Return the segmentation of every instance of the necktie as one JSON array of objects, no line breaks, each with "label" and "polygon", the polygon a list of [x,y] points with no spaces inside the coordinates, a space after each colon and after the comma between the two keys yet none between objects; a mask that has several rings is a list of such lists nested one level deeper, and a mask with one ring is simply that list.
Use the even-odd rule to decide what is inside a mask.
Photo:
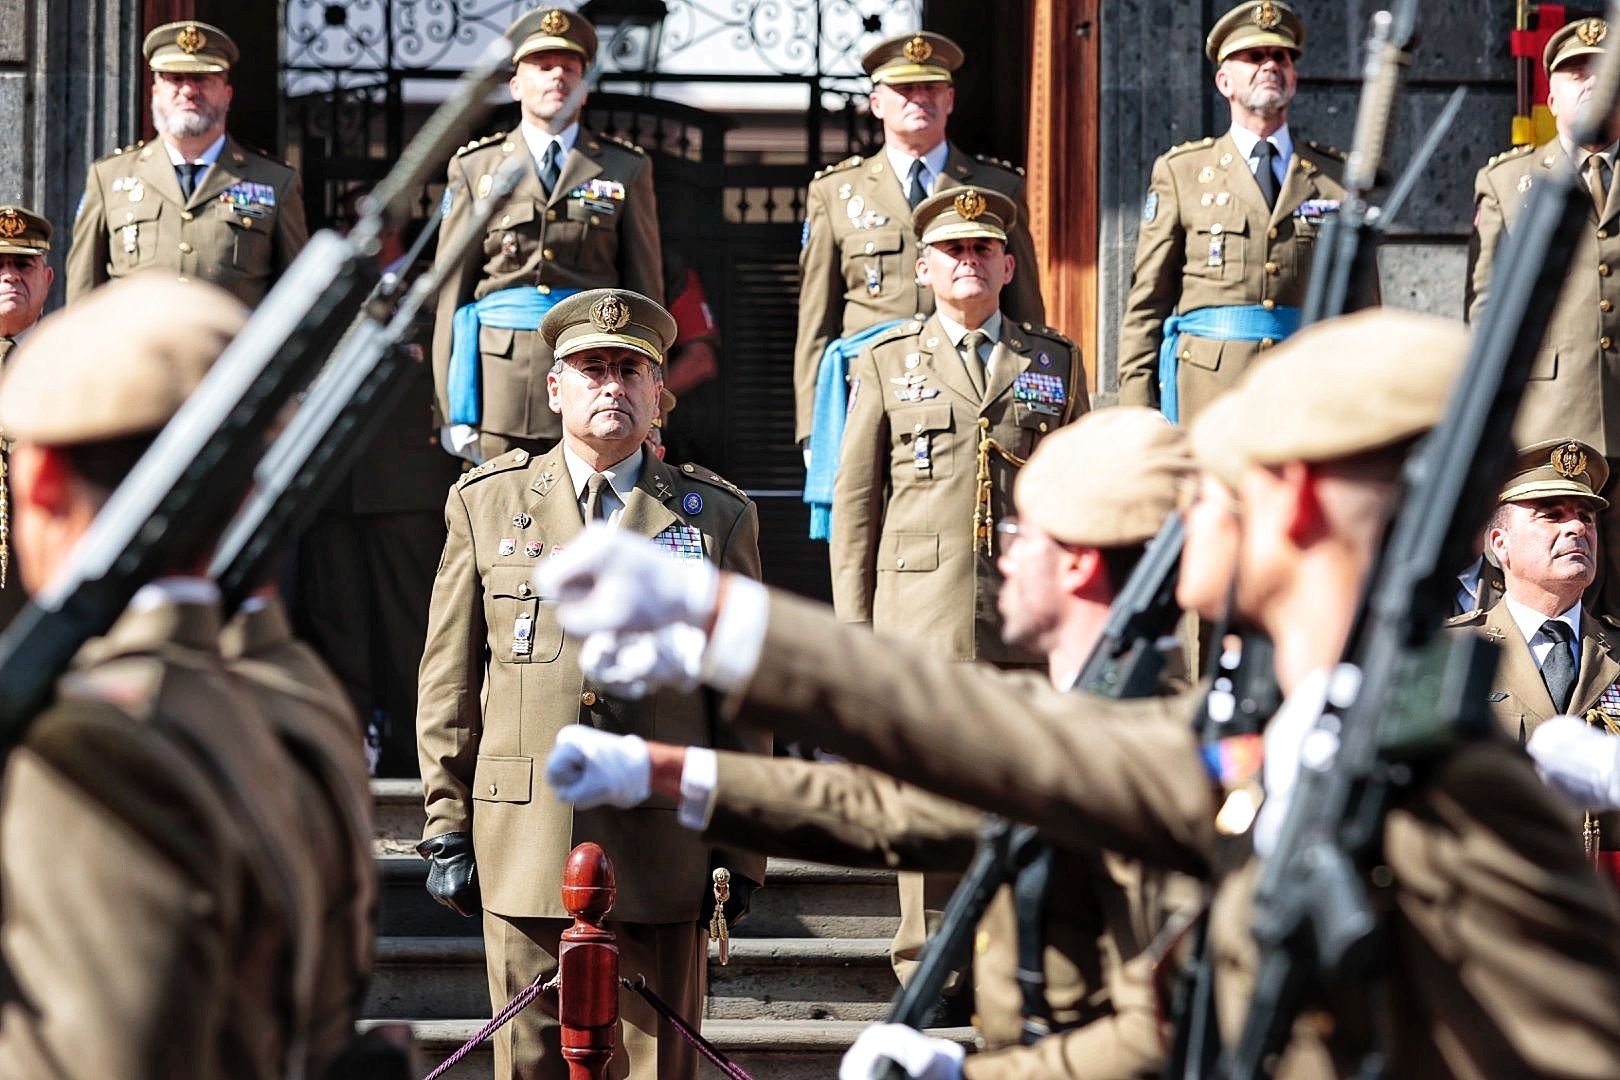
[{"label": "necktie", "polygon": [[1573,632],[1567,623],[1557,620],[1547,620],[1541,628],[1541,635],[1555,642],[1542,664],[1541,673],[1555,707],[1562,713],[1568,708],[1576,680],[1576,665],[1571,645],[1574,639]]},{"label": "necktie", "polygon": [[599,520],[605,520],[607,516],[603,502],[603,492],[609,485],[607,475],[600,473],[593,473],[587,483],[587,495],[584,513],[586,523]]},{"label": "necktie", "polygon": [[547,146],[540,163],[539,178],[545,192],[549,196],[552,192],[560,177],[559,152],[559,143],[553,139]]},{"label": "necktie", "polygon": [[194,193],[197,179],[200,173],[206,166],[202,164],[188,162],[177,165],[177,170],[180,187],[184,199],[188,201]]},{"label": "necktie", "polygon": [[980,347],[988,340],[988,336],[981,330],[972,330],[964,337],[961,347],[961,353],[965,369],[979,397],[983,398],[986,388],[984,365],[979,354]]},{"label": "necktie", "polygon": [[1278,187],[1273,165],[1276,149],[1268,139],[1261,139],[1251,154],[1251,160],[1255,162],[1255,177],[1268,206],[1274,208],[1278,197]]},{"label": "necktie", "polygon": [[926,173],[927,169],[923,160],[919,158],[914,160],[908,176],[907,199],[910,206],[914,208],[927,197]]},{"label": "necktie", "polygon": [[1600,154],[1590,154],[1586,160],[1585,169],[1587,182],[1596,212],[1601,220],[1605,211],[1607,197],[1606,188],[1607,160]]}]

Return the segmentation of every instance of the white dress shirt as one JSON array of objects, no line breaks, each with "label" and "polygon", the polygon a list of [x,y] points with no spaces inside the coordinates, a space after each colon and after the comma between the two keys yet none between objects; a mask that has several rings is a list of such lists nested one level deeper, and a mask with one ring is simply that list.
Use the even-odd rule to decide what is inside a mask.
[{"label": "white dress shirt", "polygon": [[[924,174],[925,192],[932,194],[939,176],[943,173],[949,155],[949,143],[942,140],[937,146],[923,155],[920,160],[924,163]],[[903,192],[907,192],[913,163],[919,159],[907,154],[890,144],[885,143],[885,154]]]},{"label": "white dress shirt", "polygon": [[[1267,138],[1275,149],[1272,165],[1279,192],[1286,176],[1288,163],[1293,153],[1293,144],[1289,130],[1286,124]],[[1252,174],[1257,166],[1252,154],[1261,140],[1258,135],[1238,125],[1233,125],[1230,134]]]},{"label": "white dress shirt", "polygon": [[525,120],[520,123],[521,134],[529,150],[538,173],[548,145],[553,142],[558,143],[557,166],[560,171],[577,140],[580,128],[578,119],[572,123],[561,132],[555,135]]},{"label": "white dress shirt", "polygon": [[563,446],[563,454],[582,517],[588,496],[587,485],[593,473],[599,471],[608,478],[610,488],[602,492],[602,511],[604,520],[616,526],[623,511],[630,493],[639,478],[645,455],[640,447],[625,459],[605,469],[594,470],[567,446],[566,441]]},{"label": "white dress shirt", "polygon": [[[1553,639],[1540,632],[1542,627],[1549,617],[1533,610],[1518,602],[1510,595],[1504,597],[1507,609],[1528,645],[1537,665],[1538,670],[1542,668],[1555,643]],[[1582,602],[1578,600],[1571,608],[1555,619],[1570,626],[1573,635],[1571,643],[1576,672],[1579,672],[1581,649],[1581,624]]]}]

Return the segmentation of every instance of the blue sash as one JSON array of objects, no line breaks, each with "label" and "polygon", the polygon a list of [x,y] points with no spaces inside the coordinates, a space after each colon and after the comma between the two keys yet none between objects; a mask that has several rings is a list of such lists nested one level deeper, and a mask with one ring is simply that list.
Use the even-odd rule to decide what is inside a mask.
[{"label": "blue sash", "polygon": [[1160,411],[1173,423],[1179,423],[1179,407],[1177,377],[1179,336],[1183,333],[1210,339],[1257,342],[1268,338],[1279,342],[1298,330],[1300,323],[1300,309],[1280,306],[1270,310],[1258,305],[1243,306],[1206,307],[1168,316],[1163,325],[1163,335],[1158,361]]},{"label": "blue sash", "polygon": [[447,422],[477,427],[481,424],[482,404],[478,341],[480,327],[485,325],[499,329],[537,331],[546,313],[558,302],[580,291],[576,289],[552,289],[548,295],[533,287],[513,287],[495,292],[457,309],[452,320],[452,346],[447,377],[447,392],[450,415]]},{"label": "blue sash", "polygon": [[[817,375],[809,462],[802,499],[810,506],[809,539],[830,539],[832,500],[848,406],[848,365],[871,340],[908,320],[896,319],[883,322],[844,338],[833,338],[824,349]],[[879,392],[879,388],[866,388],[869,393]]]}]

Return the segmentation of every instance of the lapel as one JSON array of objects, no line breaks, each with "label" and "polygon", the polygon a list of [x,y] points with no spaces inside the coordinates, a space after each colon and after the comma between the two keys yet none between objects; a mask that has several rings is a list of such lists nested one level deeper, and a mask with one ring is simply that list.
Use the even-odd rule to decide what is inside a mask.
[{"label": "lapel", "polygon": [[1269,220],[1269,224],[1273,225],[1288,217],[1306,200],[1316,197],[1318,193],[1316,182],[1317,167],[1313,162],[1300,156],[1297,143],[1295,150],[1288,162],[1283,182],[1279,190],[1278,200]]},{"label": "lapel", "polygon": [[935,185],[934,194],[948,187],[961,186],[974,183],[975,163],[973,159],[958,149],[954,144],[950,144],[945,167]]},{"label": "lapel", "polygon": [[[1214,142],[1211,152],[1217,154],[1215,166],[1227,172],[1226,188],[1243,207],[1251,223],[1251,233],[1263,233],[1271,211],[1267,206],[1257,180],[1229,130]],[[1282,196],[1279,192],[1279,206]]]},{"label": "lapel", "polygon": [[240,145],[227,135],[225,143],[218,158],[205,175],[202,182],[194,191],[186,208],[193,209],[206,204],[233,185],[243,179],[247,160],[246,154]]},{"label": "lapel", "polygon": [[1500,602],[1487,613],[1485,631],[1487,637],[1498,644],[1501,651],[1500,662],[1494,682],[1496,687],[1511,694],[1536,723],[1557,713],[1529,647],[1504,602]]},{"label": "lapel", "polygon": [[[563,163],[556,186],[546,201],[547,205],[555,205],[563,200],[569,191],[602,173],[602,144],[593,133],[581,126],[574,145]],[[516,132],[517,140],[526,151],[526,144],[522,143],[521,132]],[[539,184],[537,170],[530,170],[536,172],[535,185]]]},{"label": "lapel", "polygon": [[622,530],[644,537],[653,537],[682,519],[667,506],[675,491],[672,471],[648,449],[645,453],[641,473],[627,500],[618,525]]},{"label": "lapel", "polygon": [[140,180],[145,191],[144,197],[161,196],[182,209],[185,204],[180,190],[178,177],[161,138],[148,142],[140,151],[134,174]]},{"label": "lapel", "polygon": [[[923,365],[926,371],[953,393],[967,403],[976,415],[983,403],[968,377],[961,358],[936,315],[930,316],[917,340],[918,349],[923,358]],[[886,385],[881,389],[887,398],[891,387]]]},{"label": "lapel", "polygon": [[1581,661],[1576,686],[1571,699],[1571,712],[1581,716],[1589,709],[1595,707],[1602,692],[1620,676],[1620,661],[1615,657],[1616,645],[1607,627],[1595,619],[1583,608],[1581,627],[1582,640]]},{"label": "lapel", "polygon": [[853,185],[863,198],[865,211],[875,211],[889,218],[888,224],[898,227],[905,238],[911,235],[913,223],[911,209],[900,186],[901,178],[893,176],[886,153],[881,149],[861,165],[861,181]]},{"label": "lapel", "polygon": [[531,463],[532,480],[529,488],[531,498],[526,510],[540,526],[544,541],[550,544],[552,552],[572,541],[583,530],[583,521],[571,478],[559,442],[536,469]]},{"label": "lapel", "polygon": [[[993,402],[1012,387],[1018,375],[1028,368],[1030,361],[1025,342],[1016,333],[1017,325],[1003,312],[1001,334],[994,348],[994,361],[987,375],[985,405]],[[989,378],[989,372],[993,372],[994,376]]]}]

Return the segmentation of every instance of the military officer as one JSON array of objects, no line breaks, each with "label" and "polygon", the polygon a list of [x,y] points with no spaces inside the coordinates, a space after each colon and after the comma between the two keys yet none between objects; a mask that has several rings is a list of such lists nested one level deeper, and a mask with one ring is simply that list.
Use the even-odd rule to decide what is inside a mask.
[{"label": "military officer", "polygon": [[[551,310],[539,329],[553,363],[547,380],[550,406],[562,417],[563,442],[543,456],[516,449],[464,474],[446,501],[447,539],[435,582],[419,682],[418,742],[428,818],[420,851],[431,860],[429,888],[440,901],[471,915],[480,889],[492,1007],[498,1009],[540,973],[555,970],[559,934],[569,923],[559,895],[563,865],[572,846],[589,839],[601,844],[618,868],[618,900],[613,912],[624,973],[643,973],[657,993],[688,1019],[700,1016],[706,969],[705,927],[697,923],[713,864],[728,867],[738,905],[763,876],[763,858],[716,850],[677,824],[667,802],[634,811],[580,811],[555,805],[536,767],[560,730],[573,723],[683,743],[769,751],[769,741],[716,726],[698,695],[667,693],[644,705],[614,696],[580,674],[578,642],[555,622],[553,604],[534,590],[530,579],[539,562],[575,543],[587,520],[605,519],[627,533],[647,537],[677,560],[709,561],[753,577],[759,573],[756,508],[740,491],[705,468],[667,465],[643,449],[659,399],[661,365],[674,335],[674,320],[653,299],[625,290],[591,290],[565,299]],[[695,1053],[634,994],[621,994],[622,1044],[634,1078],[691,1078],[697,1069]],[[567,1077],[554,1018],[528,1008],[494,1038],[497,1076]]]},{"label": "military officer", "polygon": [[[960,185],[999,192],[1020,207],[1010,226],[1007,247],[1016,271],[1004,305],[1015,322],[1045,322],[1034,249],[1025,222],[1022,170],[994,159],[969,157],[947,140],[947,122],[954,104],[953,73],[965,59],[959,45],[942,35],[922,31],[885,40],[863,55],[862,66],[874,84],[868,102],[885,130],[883,151],[868,157],[851,156],[817,173],[808,187],[800,263],[802,274],[794,371],[796,403],[795,440],[811,439],[818,392],[841,404],[844,389],[835,377],[859,349],[857,335],[903,320],[922,321],[933,308],[933,293],[914,277],[918,251],[912,211],[926,196]],[[830,346],[838,358],[817,381]]]},{"label": "military officer", "polygon": [[[1614,314],[1620,291],[1610,275],[1610,265],[1620,265],[1620,199],[1615,193],[1616,144],[1577,147],[1573,141],[1577,113],[1593,85],[1597,59],[1607,47],[1608,24],[1597,17],[1576,20],[1559,29],[1546,43],[1542,58],[1548,86],[1548,105],[1558,129],[1558,137],[1539,147],[1523,146],[1493,157],[1476,175],[1474,230],[1468,286],[1468,316],[1477,322],[1487,298],[1498,246],[1514,228],[1531,187],[1556,170],[1574,167],[1592,195],[1592,210],[1570,262],[1569,281],[1559,296],[1533,366],[1513,436],[1522,444],[1553,438],[1576,438],[1596,448],[1612,469],[1620,458],[1620,401],[1616,387],[1620,372],[1620,315]],[[1601,553],[1592,600],[1605,613],[1620,614],[1620,518],[1611,501],[1602,514]]]},{"label": "military officer", "polygon": [[4,363],[11,350],[40,318],[54,278],[54,271],[46,261],[53,229],[45,218],[21,205],[0,205],[0,364]]},{"label": "military officer", "polygon": [[1246,0],[1217,21],[1206,39],[1206,54],[1216,66],[1215,84],[1230,106],[1231,126],[1225,134],[1180,144],[1156,159],[1141,214],[1135,266],[1120,333],[1120,403],[1159,407],[1170,419],[1189,423],[1212,398],[1231,387],[1259,354],[1295,330],[1307,286],[1315,239],[1324,217],[1337,211],[1345,192],[1339,182],[1343,159],[1336,151],[1296,139],[1288,126],[1288,109],[1297,88],[1296,62],[1303,52],[1306,26],[1283,0]]},{"label": "military officer", "polygon": [[439,297],[432,352],[438,409],[447,428],[441,438],[446,449],[475,461],[489,460],[517,446],[540,455],[561,437],[557,416],[547,405],[547,381],[552,358],[536,329],[550,306],[579,291],[618,286],[659,298],[665,294],[651,162],[638,146],[581,127],[580,116],[586,95],[585,74],[597,52],[597,35],[589,21],[576,12],[548,6],[525,13],[505,33],[514,43],[510,96],[522,106],[519,128],[470,143],[449,164],[442,235],[453,236],[470,214],[474,200],[489,193],[495,173],[510,161],[519,161],[523,179],[490,221],[480,256],[470,255],[449,271]]},{"label": "military officer", "polygon": [[[699,663],[705,682],[730,694],[727,710],[940,792],[1037,826],[1059,843],[1100,843],[1153,864],[1185,868],[1217,880],[1210,924],[1216,1014],[1229,1047],[1245,1019],[1256,959],[1249,901],[1261,863],[1273,852],[1299,767],[1299,746],[1319,713],[1389,515],[1403,457],[1440,415],[1467,351],[1462,328],[1430,316],[1379,309],[1318,324],[1288,343],[1199,419],[1190,433],[1199,467],[1220,482],[1203,484],[1187,520],[1184,570],[1224,544],[1235,549],[1235,615],[1272,637],[1285,703],[1264,731],[1263,762],[1227,758],[1208,766],[1188,724],[1125,722],[1124,704],[1100,702],[1082,712],[1050,690],[1026,685],[1010,709],[1005,679],[931,657],[901,641],[875,650],[816,606],[735,579],[694,599],[684,580],[662,580],[637,557],[596,559],[579,551],[547,577],[571,600],[558,614],[571,626],[599,632],[610,656],[619,630],[644,631],[672,623],[713,628]],[[1369,1016],[1370,995],[1310,1003],[1276,1066],[1276,1075],[1335,1075],[1356,1069],[1375,1029],[1391,1075],[1612,1076],[1620,1069],[1620,911],[1580,850],[1566,809],[1509,739],[1464,742],[1396,796],[1385,821],[1381,851],[1391,929],[1382,1016]],[[1217,875],[1216,821],[1251,841],[1257,855]],[[1269,791],[1256,814],[1242,812],[1257,780]],[[1206,618],[1219,611],[1204,590],[1198,602]]]},{"label": "military officer", "polygon": [[158,140],[126,147],[91,164],[73,227],[66,267],[67,295],[70,303],[96,286],[146,268],[163,268],[182,278],[214,282],[251,307],[257,304],[305,244],[308,234],[299,176],[286,164],[240,144],[226,132],[226,120],[233,93],[227,76],[240,55],[236,43],[217,26],[186,20],[161,26],[147,34],[142,49],[153,75],[151,109]]},{"label": "military officer", "polygon": [[[162,576],[145,585],[107,635],[86,645],[19,750],[7,757],[0,793],[0,889],[6,898],[0,932],[0,1058],[8,1075],[271,1077],[317,1074],[324,1063],[308,1049],[319,937],[316,933],[319,887],[295,792],[296,772],[267,720],[222,666],[217,588],[190,572],[187,552],[175,551]],[[32,594],[52,585],[101,506],[244,322],[245,311],[216,287],[139,274],[46,319],[10,359],[0,391],[0,422],[11,439],[12,531],[23,583]]]},{"label": "military officer", "polygon": [[[1003,887],[980,923],[974,959],[975,1023],[984,1052],[968,1060],[961,1070],[972,1078],[1133,1077],[1162,1069],[1163,1044],[1150,981],[1152,962],[1143,952],[1186,887],[1107,853],[1061,851],[1054,860],[1047,894],[1015,901],[1013,885]],[[548,781],[577,805],[621,804],[623,793],[647,790],[681,801],[683,823],[706,827],[706,838],[776,855],[855,865],[959,870],[969,864],[983,814],[861,766],[807,762],[649,743],[643,756],[622,737],[578,727],[564,731],[548,763]],[[1117,407],[1089,414],[1042,443],[1018,479],[1016,531],[1000,557],[1008,580],[1000,595],[1005,635],[1046,656],[1051,684],[1068,690],[1096,644],[1111,600],[1163,520],[1175,512],[1179,489],[1189,478],[1191,460],[1182,435],[1152,410]],[[1029,1018],[1063,1037],[1022,1048],[1026,1003],[1017,978],[1021,956],[1042,955],[1046,979],[1043,1014]],[[906,1043],[939,1061],[960,1061],[960,1046],[899,1029],[862,1040]],[[1180,718],[1190,713],[1194,700],[1184,694],[1139,702],[1147,717]],[[1025,910],[1045,912],[1033,935],[1019,926]]]}]

